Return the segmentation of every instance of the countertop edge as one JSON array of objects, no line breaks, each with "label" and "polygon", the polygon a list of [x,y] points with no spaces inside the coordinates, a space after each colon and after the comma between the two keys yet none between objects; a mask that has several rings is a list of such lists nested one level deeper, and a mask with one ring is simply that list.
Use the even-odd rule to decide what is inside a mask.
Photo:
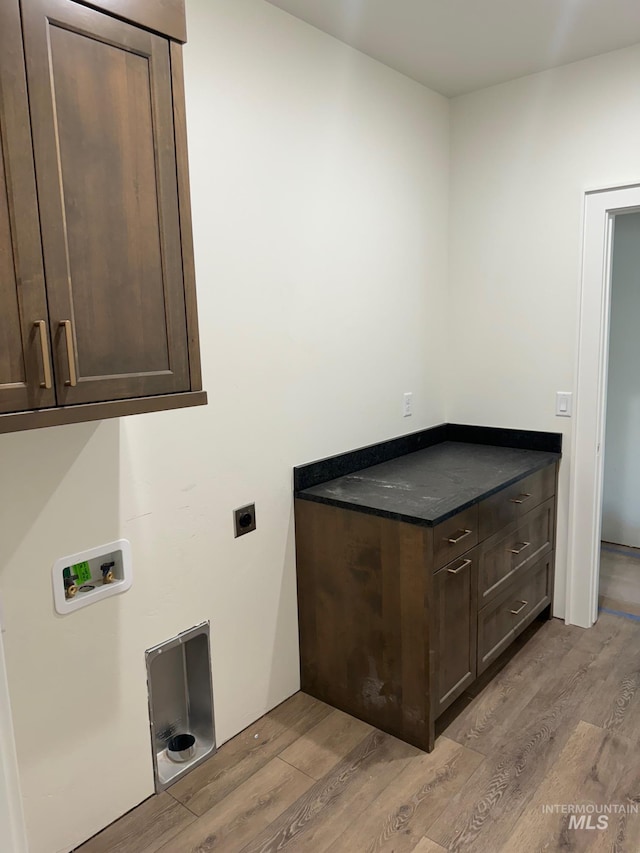
[{"label": "countertop edge", "polygon": [[477,504],[504,489],[547,467],[552,464],[557,464],[563,454],[559,452],[543,451],[555,457],[555,461],[546,461],[532,466],[523,473],[502,482],[498,485],[483,492],[477,496],[461,503],[451,510],[431,518],[427,518],[404,514],[374,507],[320,495],[310,494],[307,489],[298,490],[294,491],[294,497],[303,500],[337,507],[376,516],[426,527],[434,527],[463,511]]}]

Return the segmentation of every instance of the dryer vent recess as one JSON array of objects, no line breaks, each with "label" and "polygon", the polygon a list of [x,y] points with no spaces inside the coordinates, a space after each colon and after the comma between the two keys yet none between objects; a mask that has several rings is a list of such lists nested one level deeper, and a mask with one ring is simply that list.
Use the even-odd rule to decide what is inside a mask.
[{"label": "dryer vent recess", "polygon": [[234,510],[234,521],[235,539],[256,529],[256,517],[255,504],[250,504]]},{"label": "dryer vent recess", "polygon": [[160,793],[216,751],[210,652],[210,625],[206,622],[146,651],[147,679],[153,764],[156,792]]}]

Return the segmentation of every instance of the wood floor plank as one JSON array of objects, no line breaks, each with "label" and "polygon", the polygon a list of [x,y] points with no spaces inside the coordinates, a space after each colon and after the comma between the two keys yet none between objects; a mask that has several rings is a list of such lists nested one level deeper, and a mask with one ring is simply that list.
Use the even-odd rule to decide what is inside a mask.
[{"label": "wood floor plank", "polygon": [[420,841],[417,846],[413,849],[412,853],[446,853],[445,848],[432,841],[427,837],[423,837]]},{"label": "wood floor plank", "polygon": [[[146,802],[79,849],[78,853],[236,853],[289,853],[526,853],[546,852],[637,853],[640,849],[640,813],[610,814],[606,831],[570,830],[562,815],[542,815],[542,805],[556,799],[640,805],[640,666],[635,662],[640,644],[640,623],[603,613],[595,627],[588,630],[565,626],[557,619],[542,626],[481,692],[465,699],[469,704],[436,742],[436,749],[429,755],[299,693],[220,749],[216,756],[172,788],[182,803],[165,793]],[[198,819],[183,806],[183,802],[199,812]]]},{"label": "wood floor plank", "polygon": [[358,744],[373,731],[373,727],[339,710],[335,710],[314,727],[300,737],[279,755],[282,759],[317,780],[324,776]]},{"label": "wood floor plank", "polygon": [[244,848],[243,853],[264,853],[281,850],[316,853],[326,849],[345,849],[336,841],[349,823],[357,820],[359,815],[409,762],[421,754],[419,750],[382,732],[375,730],[362,742],[260,835]]},{"label": "wood floor plank", "polygon": [[533,709],[543,709],[552,705],[559,690],[563,687],[566,675],[591,665],[597,656],[611,647],[622,649],[623,643],[619,636],[623,628],[621,618],[608,616],[590,630],[564,625],[558,620],[549,621],[532,640],[530,649],[524,649],[479,697],[477,702],[468,707],[446,731],[448,736],[460,743],[488,755],[505,744],[514,730],[518,731],[521,726],[520,717],[529,715]]},{"label": "wood floor plank", "polygon": [[174,838],[197,818],[183,806],[166,793],[162,793],[148,799],[77,849],[75,853],[156,853],[165,843]]},{"label": "wood floor plank", "polygon": [[[588,703],[582,711],[582,717],[585,721],[601,727],[614,730],[640,745],[640,660],[637,655],[620,654],[613,663],[610,671],[600,689],[592,694]],[[629,648],[633,648],[640,644],[640,624],[625,620],[621,632],[627,637]]]},{"label": "wood floor plank", "polygon": [[[591,807],[610,805],[617,780],[617,772],[631,746],[628,740],[614,733],[581,721],[576,727],[561,753],[557,763],[543,781],[503,847],[504,853],[519,850],[570,850],[574,853],[590,850],[596,832],[603,831],[573,826],[571,815],[560,812],[544,813],[544,806],[567,805]],[[589,826],[597,826],[598,815],[593,814]]]},{"label": "wood floor plank", "polygon": [[640,606],[640,550],[621,546],[605,544],[601,550],[600,559],[600,594],[608,598],[630,603]]},{"label": "wood floor plank", "polygon": [[616,617],[611,618],[583,633],[572,650],[562,659],[555,662],[552,673],[523,711],[504,728],[501,742],[451,802],[429,831],[429,837],[451,851],[497,851],[504,845],[514,825],[530,801],[541,782],[554,765],[568,738],[580,719],[580,712],[596,687],[604,681],[616,657],[625,651],[626,636],[620,634],[622,620]]},{"label": "wood floor plank", "polygon": [[329,706],[302,693],[297,693],[286,702],[279,706],[220,748],[216,755],[195,769],[169,789],[170,794],[197,815],[201,815],[219,802],[238,786],[298,738],[333,711]]},{"label": "wood floor plank", "polygon": [[160,853],[208,853],[212,851],[223,851],[227,853],[236,853],[273,821],[314,784],[314,780],[280,759],[276,757],[240,785],[225,798],[191,824],[185,831],[162,847]]},{"label": "wood floor plank", "polygon": [[386,735],[379,749],[374,762],[360,768],[360,772],[345,785],[339,795],[333,798],[297,837],[290,847],[292,853],[321,853],[326,850],[334,853],[341,850],[353,853],[353,846],[345,847],[344,836],[355,825],[359,825],[382,792],[392,787],[398,775],[423,753],[390,736]]},{"label": "wood floor plank", "polygon": [[619,613],[640,616],[640,604],[610,597],[602,594],[598,598],[599,607]]},{"label": "wood floor plank", "polygon": [[452,797],[464,784],[484,760],[482,756],[444,737],[440,737],[433,752],[417,756],[395,777],[393,781],[363,813],[356,823],[352,821],[340,838],[344,850],[358,850],[376,853],[411,853]]},{"label": "wood floor plank", "polygon": [[640,849],[640,765],[634,760],[629,763],[628,758],[626,764],[621,770],[621,778],[611,797],[611,802],[623,805],[628,811],[609,816],[609,824],[606,832],[599,832],[589,853],[638,853]]},{"label": "wood floor plank", "polygon": [[561,620],[551,620],[542,627],[495,678],[488,684],[474,702],[470,703],[446,728],[446,736],[477,751],[487,754],[504,739],[504,730],[510,723],[528,704],[540,688],[540,680],[547,677],[553,670],[553,663],[572,649],[580,632],[567,631]]}]

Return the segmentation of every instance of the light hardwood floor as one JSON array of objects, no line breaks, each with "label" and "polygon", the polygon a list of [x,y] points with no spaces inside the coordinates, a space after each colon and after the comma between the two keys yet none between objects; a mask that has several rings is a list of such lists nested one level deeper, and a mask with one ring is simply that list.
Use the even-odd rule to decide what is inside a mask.
[{"label": "light hardwood floor", "polygon": [[536,625],[486,687],[463,696],[442,724],[447,726],[429,755],[299,692],[221,748],[216,755],[162,795],[154,796],[78,849],[82,853],[201,853],[210,851],[268,853],[275,851],[425,853],[456,851],[487,853],[531,853],[547,851],[640,852],[640,814],[609,814],[607,830],[570,828],[568,814],[543,812],[543,806],[619,804],[633,808],[640,804],[640,623],[605,613],[590,631],[566,626],[558,620]]},{"label": "light hardwood floor", "polygon": [[606,609],[625,612],[640,616],[640,549],[604,542],[601,547],[600,564],[599,604]]}]

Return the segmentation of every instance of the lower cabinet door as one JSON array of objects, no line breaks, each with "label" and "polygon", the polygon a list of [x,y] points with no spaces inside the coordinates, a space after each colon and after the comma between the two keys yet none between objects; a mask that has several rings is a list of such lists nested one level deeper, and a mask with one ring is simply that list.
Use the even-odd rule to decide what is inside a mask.
[{"label": "lower cabinet door", "polygon": [[436,658],[433,682],[435,686],[434,713],[435,718],[457,698],[476,677],[476,655],[477,605],[476,600],[477,578],[477,553],[476,549],[458,558],[434,574],[434,608],[436,631]]}]

